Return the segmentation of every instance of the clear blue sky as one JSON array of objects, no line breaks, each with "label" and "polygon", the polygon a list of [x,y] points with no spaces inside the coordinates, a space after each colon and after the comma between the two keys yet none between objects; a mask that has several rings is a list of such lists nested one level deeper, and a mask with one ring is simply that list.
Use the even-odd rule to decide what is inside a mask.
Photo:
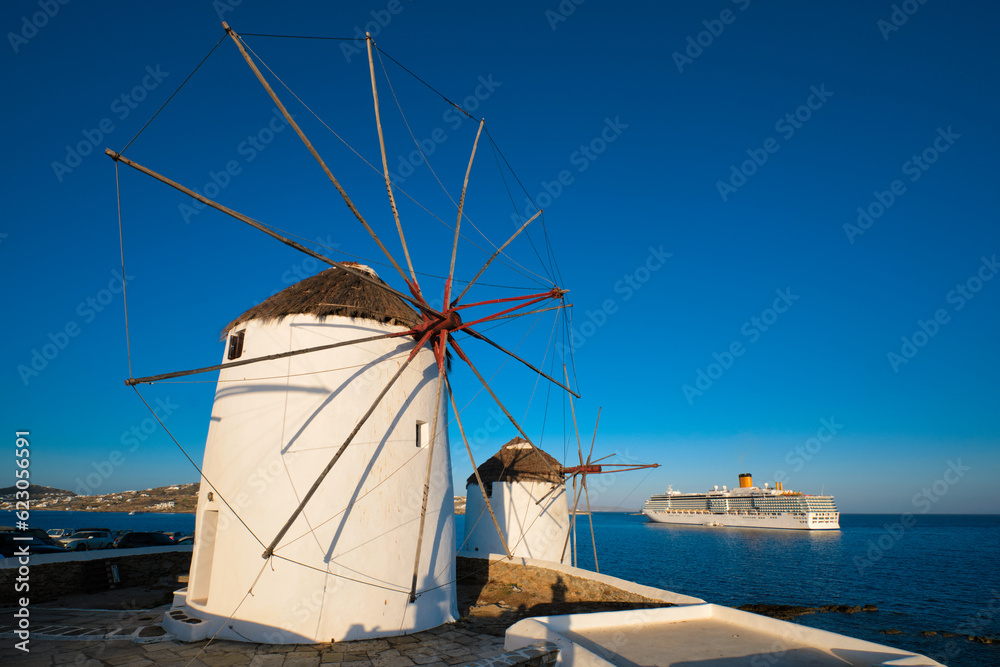
[{"label": "clear blue sky", "polygon": [[[741,471],[809,492],[833,492],[844,512],[1000,512],[998,399],[1000,307],[996,189],[1000,48],[994,35],[1000,9],[980,3],[894,3],[678,2],[346,3],[294,2],[57,3],[7,2],[0,9],[2,30],[4,215],[0,224],[0,263],[4,284],[3,424],[12,450],[15,430],[31,430],[33,482],[75,490],[89,474],[99,492],[194,481],[198,476],[123,381],[129,375],[122,302],[114,168],[103,148],[121,150],[223,35],[219,14],[239,32],[352,37],[371,29],[381,48],[486,124],[526,190],[546,207],[545,229],[574,313],[575,369],[583,399],[576,406],[587,440],[599,407],[604,407],[594,455],[663,464],[658,470],[594,480],[594,503],[634,507],[669,484],[686,492],[734,482]],[[310,260],[213,211],[192,211],[181,194],[121,166],[133,368],[136,376],[218,363],[221,327],[247,308],[317,268]],[[284,230],[378,262],[378,253],[294,135],[272,116],[272,106],[228,39],[125,154]],[[289,86],[368,160],[378,163],[367,63],[351,42],[245,38]],[[387,59],[386,70],[416,136],[435,148],[430,161],[454,197],[459,189],[476,127]],[[380,180],[294,101],[288,104],[397,256],[401,256]],[[496,388],[548,451],[563,459],[566,402],[510,363],[497,374]],[[211,412],[214,376],[141,389],[195,459],[200,461]],[[406,190],[451,224],[455,212],[426,168],[407,169],[413,145],[379,68],[390,163]],[[467,212],[494,242],[510,234],[512,209],[490,143],[482,142],[472,174]],[[418,270],[441,276],[447,269],[449,231],[401,196]],[[500,327],[490,335],[550,368],[554,318],[549,314]],[[491,430],[490,403],[480,394],[462,414],[470,431],[480,429],[479,460],[515,434],[509,427]],[[540,275],[550,265],[540,225],[514,245],[510,255]],[[504,296],[534,283],[506,268],[486,273],[479,297]],[[458,491],[471,471],[455,427],[450,434]],[[464,403],[476,394],[473,375],[456,362],[453,381]],[[464,243],[457,273],[470,277],[484,256]],[[486,374],[496,372],[500,358],[469,341]],[[525,196],[507,174],[516,205],[523,212]],[[403,285],[387,266],[372,265],[397,288]],[[426,277],[425,291],[438,295],[441,281]]]}]

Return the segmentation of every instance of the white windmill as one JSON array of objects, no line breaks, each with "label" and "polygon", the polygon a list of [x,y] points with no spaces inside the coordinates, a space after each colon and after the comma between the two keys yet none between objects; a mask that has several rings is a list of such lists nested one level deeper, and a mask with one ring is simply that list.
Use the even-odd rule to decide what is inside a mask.
[{"label": "white windmill", "polygon": [[[594,556],[595,569],[599,569],[589,492],[586,481],[587,475],[623,472],[656,467],[660,464],[599,463],[607,458],[592,460],[597,424],[587,460],[584,460],[577,431],[579,466],[564,466],[551,456],[520,437],[516,437],[505,444],[467,478],[467,500],[463,551],[471,556],[508,553],[514,556],[563,563],[577,564],[576,521],[580,500],[585,497]],[[572,510],[567,492],[567,476],[572,480]],[[493,525],[484,519],[488,514],[493,520]],[[573,407],[573,423],[576,428],[576,415]]]},{"label": "white windmill", "polygon": [[[530,446],[535,447],[454,336],[458,335],[483,341],[575,395],[573,391],[482,333],[480,325],[529,312],[525,308],[552,300],[556,304],[533,311],[565,308],[564,290],[554,285],[537,294],[476,302],[462,301],[489,265],[541,212],[535,214],[494,252],[458,296],[454,296],[455,265],[468,181],[484,121],[480,121],[462,189],[441,308],[431,307],[418,282],[397,209],[385,151],[370,36],[367,42],[383,175],[407,268],[399,266],[262,74],[241,37],[222,24],[275,105],[406,285],[406,292],[391,287],[366,266],[329,259],[248,216],[220,204],[108,148],[108,156],[333,267],[286,289],[231,322],[223,362],[216,366],[129,379],[130,386],[215,370],[220,371],[204,459],[190,587],[178,596],[165,622],[184,639],[212,637],[274,643],[306,643],[402,634],[436,626],[456,618],[454,518],[447,432],[447,400],[465,441],[465,435],[448,376],[450,353],[457,355]],[[485,307],[499,304],[500,311],[482,314]]]}]

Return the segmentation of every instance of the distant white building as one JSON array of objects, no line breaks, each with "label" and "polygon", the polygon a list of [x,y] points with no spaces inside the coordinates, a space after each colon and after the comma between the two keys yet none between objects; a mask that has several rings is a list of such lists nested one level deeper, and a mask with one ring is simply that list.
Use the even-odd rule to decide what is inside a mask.
[{"label": "distant white building", "polygon": [[[512,555],[556,562],[568,561],[569,548],[564,551],[570,527],[563,466],[554,458],[520,438],[514,438],[478,468],[492,507]],[[474,473],[467,478],[464,551],[481,554],[504,554],[504,548],[489,513]]]},{"label": "distant white building", "polygon": [[[362,417],[416,345],[409,334],[220,370],[204,457],[190,583],[164,621],[171,631],[188,640],[217,634],[220,639],[274,643],[313,643],[406,634],[456,620],[454,497],[448,448],[446,400],[435,406],[438,371],[432,351],[424,347],[377,406],[267,562],[261,556]],[[287,288],[240,316],[226,328],[228,342],[222,363],[406,331],[422,320],[402,300],[348,272],[330,269]],[[439,427],[431,463],[430,494],[416,578],[417,600],[410,601],[422,498],[435,416]],[[357,266],[377,279],[374,270]]]}]

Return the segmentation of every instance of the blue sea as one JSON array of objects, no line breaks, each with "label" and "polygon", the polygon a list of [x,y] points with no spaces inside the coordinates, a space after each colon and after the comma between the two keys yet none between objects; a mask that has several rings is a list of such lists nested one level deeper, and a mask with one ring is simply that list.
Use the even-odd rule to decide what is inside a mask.
[{"label": "blue sea", "polygon": [[[71,531],[83,528],[99,528],[114,531],[153,531],[193,533],[195,529],[195,513],[139,513],[131,515],[126,512],[87,512],[31,510],[30,523],[31,527],[46,530],[60,527]],[[16,520],[13,511],[0,511],[0,525],[13,526]]]},{"label": "blue sea", "polygon": [[[967,641],[964,634],[1000,638],[1000,515],[920,515],[904,519],[898,515],[841,515],[841,531],[796,531],[667,525],[648,522],[645,517],[619,513],[594,513],[593,518],[601,573],[731,606],[756,603],[820,606],[828,604],[877,605],[879,612],[811,614],[797,617],[797,623],[923,653],[949,666],[982,667],[1000,665],[1000,644],[985,645]],[[594,559],[587,517],[580,516],[577,524],[579,567],[593,569]],[[938,637],[920,637],[920,631],[938,631]],[[955,632],[963,637],[942,638],[940,631]],[[903,634],[885,635],[879,630],[898,629]]]},{"label": "blue sea", "polygon": [[[824,532],[673,526],[648,522],[644,517],[621,513],[594,513],[593,518],[601,573],[731,606],[755,603],[819,606],[828,604],[877,605],[879,612],[810,614],[796,618],[798,623],[923,653],[953,667],[1000,667],[1000,644],[984,645],[965,640],[964,635],[1000,637],[1000,515],[919,515],[906,522],[898,515],[841,515],[841,531]],[[31,524],[43,528],[101,527],[116,530],[153,530],[193,533],[196,521],[193,514],[145,514],[33,511]],[[577,525],[579,566],[593,570],[594,562],[587,517],[580,516]],[[920,637],[920,631],[955,632],[962,637]],[[11,525],[13,513],[1,512],[0,523]],[[456,528],[460,537],[464,532],[464,516],[459,515]],[[879,630],[898,629],[902,634],[886,635]]]}]

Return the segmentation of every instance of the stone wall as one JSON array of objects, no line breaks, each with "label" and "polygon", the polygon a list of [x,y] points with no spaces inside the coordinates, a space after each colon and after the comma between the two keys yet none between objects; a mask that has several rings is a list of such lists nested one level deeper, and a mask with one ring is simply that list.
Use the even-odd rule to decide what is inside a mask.
[{"label": "stone wall", "polygon": [[584,578],[549,569],[499,560],[459,557],[456,562],[458,584],[498,584],[514,586],[527,591],[552,597],[543,602],[583,602],[592,601],[638,603],[647,603],[663,606],[664,601],[623,590],[603,582]]},{"label": "stone wall", "polygon": [[192,554],[190,550],[140,554],[109,555],[105,558],[44,563],[31,563],[29,575],[29,590],[25,592],[14,591],[19,568],[15,567],[0,570],[0,605],[15,605],[18,597],[27,596],[33,604],[62,595],[80,593],[91,593],[130,586],[150,586],[158,584],[176,584],[178,576],[188,574]]}]

